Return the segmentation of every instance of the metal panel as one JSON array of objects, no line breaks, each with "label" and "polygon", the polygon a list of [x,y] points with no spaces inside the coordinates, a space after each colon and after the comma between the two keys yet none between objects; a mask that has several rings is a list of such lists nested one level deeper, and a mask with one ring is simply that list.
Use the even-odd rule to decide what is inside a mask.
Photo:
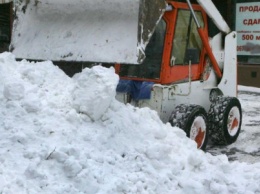
[{"label": "metal panel", "polygon": [[20,8],[17,9],[17,18],[14,25],[14,29],[12,39],[12,49],[17,58],[23,58],[40,60],[67,61],[84,61],[114,63],[132,63],[134,64],[141,63],[144,58],[144,50],[158,21],[163,13],[166,5],[164,0],[154,0],[154,2],[149,4],[149,0],[91,0],[77,1],[51,0],[31,1],[28,3],[24,0]]}]

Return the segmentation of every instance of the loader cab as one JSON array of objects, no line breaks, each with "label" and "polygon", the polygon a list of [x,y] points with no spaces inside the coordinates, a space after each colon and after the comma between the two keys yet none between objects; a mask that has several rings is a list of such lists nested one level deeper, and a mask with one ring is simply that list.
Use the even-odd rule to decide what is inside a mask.
[{"label": "loader cab", "polygon": [[[201,79],[204,70],[205,64],[204,60],[206,53],[196,27],[195,22],[186,3],[174,2],[169,2],[170,8],[164,15],[163,18],[158,25],[145,51],[146,55],[146,58],[142,64],[138,65],[132,65],[128,64],[120,65],[116,65],[117,72],[122,79],[126,79],[144,81],[150,81],[162,84],[167,84],[181,82],[185,82],[189,80],[197,80]],[[193,5],[194,10],[200,24],[205,31],[207,30],[207,18],[206,14],[199,5]]]}]

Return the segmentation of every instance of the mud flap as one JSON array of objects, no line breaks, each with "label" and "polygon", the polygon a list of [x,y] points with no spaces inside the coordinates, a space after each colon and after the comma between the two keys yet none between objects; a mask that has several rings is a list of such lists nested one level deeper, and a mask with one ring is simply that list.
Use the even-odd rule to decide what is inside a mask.
[{"label": "mud flap", "polygon": [[144,50],[153,32],[165,9],[166,5],[164,0],[152,0],[76,0],[72,1],[66,0],[25,0],[16,8],[17,15],[12,36],[11,51],[15,54],[17,58],[22,58],[38,60],[69,61],[83,61],[113,63],[128,63],[137,64],[142,62],[145,57]]}]

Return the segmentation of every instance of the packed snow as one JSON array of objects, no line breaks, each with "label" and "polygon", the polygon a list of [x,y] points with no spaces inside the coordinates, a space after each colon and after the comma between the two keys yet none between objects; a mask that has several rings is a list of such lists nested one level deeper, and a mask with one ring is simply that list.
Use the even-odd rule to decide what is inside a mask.
[{"label": "packed snow", "polygon": [[227,156],[223,155],[215,156],[197,149],[195,143],[186,137],[183,131],[161,122],[156,112],[146,108],[138,108],[118,102],[115,98],[115,89],[119,79],[112,68],[105,68],[101,66],[96,66],[90,69],[85,69],[80,73],[71,78],[64,73],[50,61],[34,63],[25,60],[18,62],[12,54],[5,52],[0,55],[0,155],[0,194],[37,194],[42,193],[73,194],[77,193],[98,194],[161,194],[227,193],[246,194],[260,193],[260,163],[249,164],[237,162],[229,162]]}]

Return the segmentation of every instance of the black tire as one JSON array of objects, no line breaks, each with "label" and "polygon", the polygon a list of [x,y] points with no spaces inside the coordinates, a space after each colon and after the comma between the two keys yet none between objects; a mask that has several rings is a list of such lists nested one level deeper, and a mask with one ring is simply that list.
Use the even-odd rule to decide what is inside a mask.
[{"label": "black tire", "polygon": [[207,114],[203,107],[202,107],[198,105],[194,105],[180,104],[182,105],[178,105],[172,113],[169,120],[169,121],[173,127],[174,126],[178,127],[182,129],[186,132],[187,137],[191,138],[192,139],[197,143],[197,147],[202,150],[205,150],[207,145],[208,139],[208,129],[207,118]]},{"label": "black tire", "polygon": [[231,144],[236,141],[239,135],[241,129],[242,117],[241,105],[238,99],[234,97],[226,97],[220,96],[222,97],[217,97],[215,101],[212,103],[208,114],[209,122],[209,130],[210,138],[212,142],[218,145],[227,145]]}]

